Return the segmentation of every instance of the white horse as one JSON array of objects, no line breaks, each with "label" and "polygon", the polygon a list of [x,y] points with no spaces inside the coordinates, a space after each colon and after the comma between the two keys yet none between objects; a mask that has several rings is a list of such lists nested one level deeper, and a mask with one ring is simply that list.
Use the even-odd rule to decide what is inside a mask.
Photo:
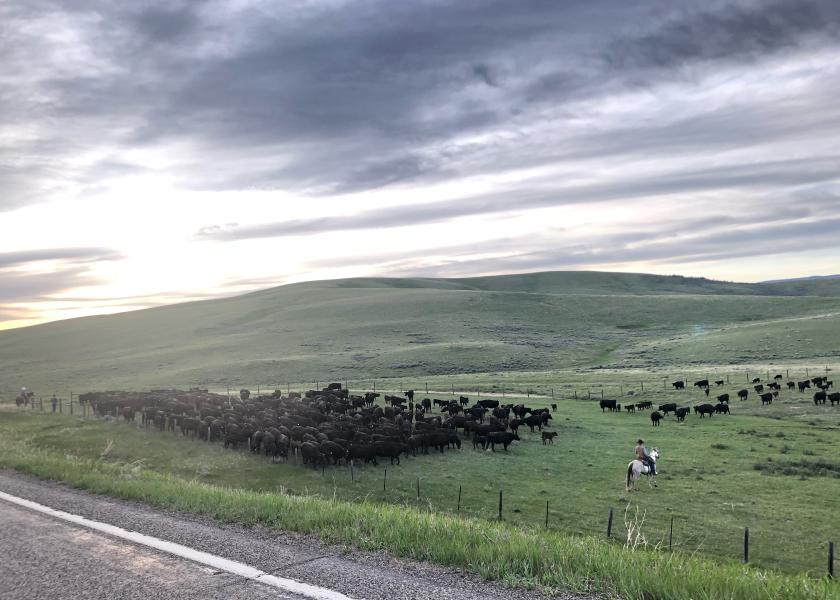
[{"label": "white horse", "polygon": [[[655,475],[651,475],[650,473],[650,469],[644,461],[637,459],[635,459],[628,464],[626,484],[626,490],[631,491],[635,488],[636,480],[642,475],[647,473],[650,477],[649,482],[649,486],[656,486]],[[649,454],[655,464],[656,463],[659,455],[658,448],[653,448]]]}]

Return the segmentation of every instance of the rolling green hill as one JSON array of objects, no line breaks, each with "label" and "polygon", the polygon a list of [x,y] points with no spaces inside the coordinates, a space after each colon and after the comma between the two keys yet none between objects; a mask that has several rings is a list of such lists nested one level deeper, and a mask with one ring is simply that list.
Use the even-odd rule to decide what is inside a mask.
[{"label": "rolling green hill", "polygon": [[40,391],[173,386],[273,383],[499,371],[534,371],[597,366],[630,367],[774,361],[836,361],[840,336],[840,279],[753,284],[731,283],[674,276],[585,272],[550,272],[496,277],[449,279],[403,279],[371,278],[313,282],[283,286],[231,298],[189,303],[113,315],[83,318],[0,332],[0,393],[5,399],[23,384]]}]

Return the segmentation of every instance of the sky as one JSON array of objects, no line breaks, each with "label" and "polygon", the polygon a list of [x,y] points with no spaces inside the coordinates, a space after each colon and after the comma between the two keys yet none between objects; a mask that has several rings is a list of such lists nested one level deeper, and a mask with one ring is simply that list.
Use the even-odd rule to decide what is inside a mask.
[{"label": "sky", "polygon": [[599,270],[677,274],[747,282],[840,273],[840,8],[838,0],[725,1],[527,0],[378,0],[190,1],[4,0],[0,5],[0,328],[235,294],[296,281],[358,276],[449,277],[554,270]]}]

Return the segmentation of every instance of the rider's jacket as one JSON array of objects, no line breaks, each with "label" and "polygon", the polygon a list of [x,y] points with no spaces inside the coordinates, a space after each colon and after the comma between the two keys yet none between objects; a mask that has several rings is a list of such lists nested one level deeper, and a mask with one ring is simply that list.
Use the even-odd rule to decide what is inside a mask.
[{"label": "rider's jacket", "polygon": [[644,446],[640,445],[636,445],[635,450],[636,458],[640,460],[644,461],[645,457],[645,455]]}]

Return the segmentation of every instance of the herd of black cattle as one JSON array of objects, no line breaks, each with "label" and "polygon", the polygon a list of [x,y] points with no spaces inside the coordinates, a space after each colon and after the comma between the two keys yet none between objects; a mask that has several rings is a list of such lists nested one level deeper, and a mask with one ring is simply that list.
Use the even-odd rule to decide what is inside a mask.
[{"label": "herd of black cattle", "polygon": [[[829,393],[834,383],[825,377],[815,377],[802,381],[788,381],[785,386],[790,390],[798,389],[801,394],[813,387],[818,390],[813,396],[814,405],[825,404],[828,400],[832,405],[840,403],[840,392]],[[770,405],[779,395],[782,388],[783,375],[775,375],[772,381],[765,384],[758,378],[754,378],[751,382],[763,405]],[[730,393],[724,393],[716,396],[717,404],[705,403],[693,406],[694,413],[702,418],[706,415],[721,414],[730,414]],[[657,426],[664,417],[673,411],[677,421],[684,421],[686,416],[691,413],[692,407],[678,407],[676,402],[659,405],[657,410],[652,411],[650,415],[652,425]],[[601,411],[622,412],[622,406],[615,400],[601,399],[600,404]],[[648,401],[625,405],[624,410],[629,413],[652,408],[654,403]],[[710,396],[711,385],[708,378],[694,382],[693,386],[703,391],[706,397]],[[751,390],[745,388],[740,390],[736,394],[741,401],[747,401]],[[671,383],[674,390],[686,390],[686,381],[681,380]],[[725,380],[712,381],[716,387],[725,386]]]},{"label": "herd of black cattle", "polygon": [[[275,459],[295,458],[314,468],[340,464],[375,464],[383,458],[399,465],[401,456],[443,452],[448,448],[461,448],[463,441],[470,440],[474,449],[495,451],[498,445],[506,451],[514,441],[520,441],[519,430],[524,427],[540,432],[542,444],[552,444],[557,432],[545,430],[557,408],[531,408],[522,404],[500,404],[499,400],[485,399],[471,404],[468,397],[449,400],[423,398],[415,403],[411,389],[400,396],[384,395],[384,405],[377,403],[380,393],[367,392],[363,395],[352,395],[337,382],[322,389],[284,395],[278,390],[269,395],[252,396],[247,389],[234,398],[200,389],[141,392],[93,392],[79,396],[80,403],[88,403],[99,416],[120,417],[133,424],[139,414],[142,425],[211,442],[222,442],[225,447],[247,447],[252,453],[262,453]],[[673,402],[662,404],[654,411],[652,401],[641,401],[623,406],[627,413],[651,409],[650,418],[654,426],[672,412],[678,421],[684,421],[693,409]],[[840,404],[840,393],[829,393],[834,383],[823,376],[787,384],[789,390],[817,388],[812,400],[816,404]],[[782,388],[778,374],[771,382],[763,383],[757,378],[751,382],[763,405],[772,403]],[[717,404],[703,403],[692,407],[698,415],[730,414],[730,393],[716,395]],[[601,399],[601,411],[622,412],[622,407],[616,400]],[[693,383],[709,398],[711,385],[707,379]],[[749,399],[750,389],[741,389],[735,394],[741,401]],[[675,390],[686,390],[686,381],[675,381],[672,385]],[[718,388],[726,383],[721,380],[712,382]]]},{"label": "herd of black cattle", "polygon": [[[255,397],[247,390],[241,390],[238,399],[198,389],[188,391],[160,390],[149,392],[97,392],[80,395],[79,402],[88,403],[97,415],[120,418],[133,423],[139,415],[143,426],[174,432],[210,442],[223,442],[225,447],[247,447],[251,452],[262,453],[275,459],[294,457],[315,468],[328,465],[374,463],[385,458],[398,465],[402,455],[428,454],[432,450],[442,453],[448,448],[461,448],[463,439],[470,439],[474,448],[494,451],[498,445],[507,451],[512,442],[520,440],[519,429],[524,427],[541,432],[542,444],[551,444],[558,433],[544,430],[552,418],[549,408],[531,408],[522,404],[501,405],[498,400],[479,400],[471,406],[469,398],[462,396],[456,400],[434,400],[427,398],[414,402],[414,392],[410,390],[401,396],[384,395],[384,407],[376,403],[379,393],[368,392],[361,396],[351,395],[337,383],[322,389],[284,395],[279,391]],[[440,410],[433,416],[433,406]]]}]

